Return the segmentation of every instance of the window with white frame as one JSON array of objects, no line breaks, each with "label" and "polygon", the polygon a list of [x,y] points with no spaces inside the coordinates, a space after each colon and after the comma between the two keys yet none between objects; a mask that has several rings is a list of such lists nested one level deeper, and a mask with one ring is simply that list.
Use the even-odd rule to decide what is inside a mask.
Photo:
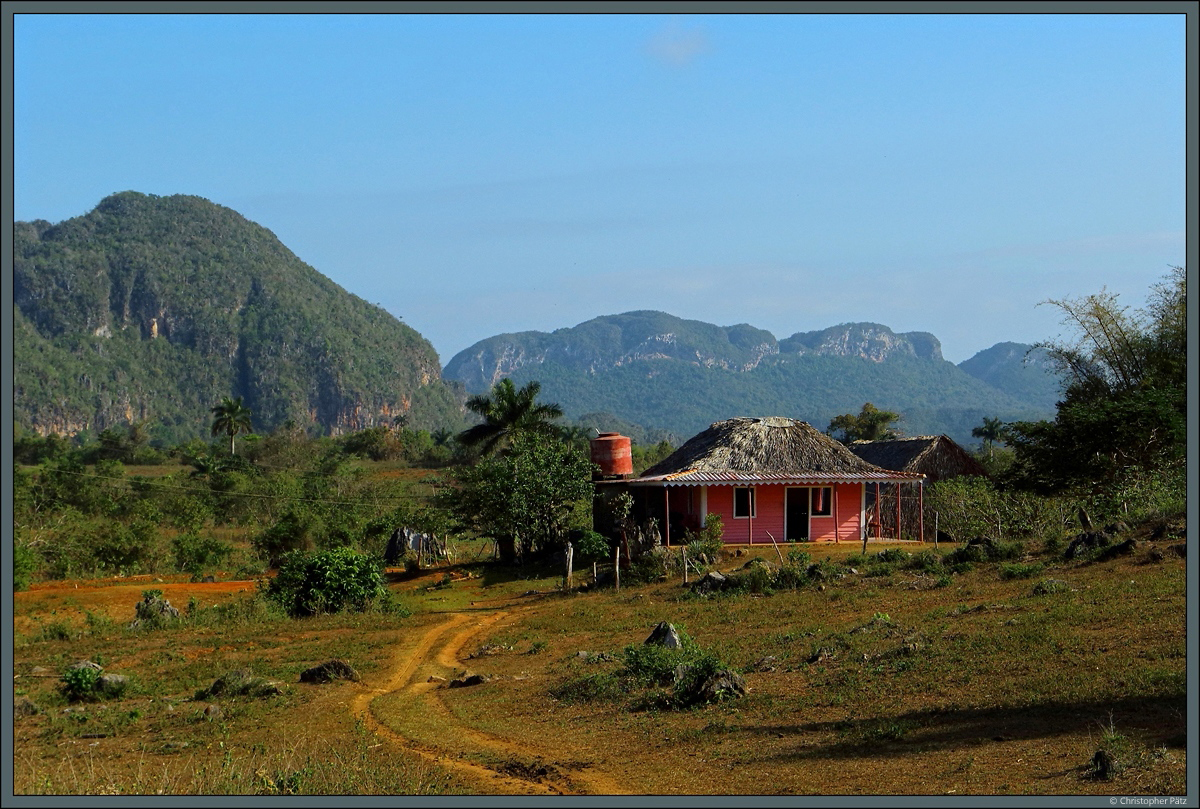
[{"label": "window with white frame", "polygon": [[756,517],[754,490],[753,488],[738,487],[734,489],[734,505],[733,514],[734,518]]}]

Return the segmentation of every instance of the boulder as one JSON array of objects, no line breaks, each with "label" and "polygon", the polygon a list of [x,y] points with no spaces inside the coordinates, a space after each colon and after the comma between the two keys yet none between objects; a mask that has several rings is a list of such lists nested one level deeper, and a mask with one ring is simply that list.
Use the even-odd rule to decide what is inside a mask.
[{"label": "boulder", "polygon": [[219,721],[223,716],[223,712],[220,706],[211,703],[206,705],[202,712],[204,718],[210,721]]},{"label": "boulder", "polygon": [[1138,547],[1138,543],[1134,538],[1130,538],[1115,545],[1111,545],[1106,548],[1097,555],[1097,561],[1106,561],[1122,555],[1129,555],[1134,553]]},{"label": "boulder", "polygon": [[240,669],[232,671],[217,679],[206,689],[199,690],[196,695],[196,700],[205,700],[220,696],[238,696],[261,697],[275,696],[283,693],[280,684],[255,675],[249,669]]},{"label": "boulder", "polygon": [[682,648],[682,642],[678,633],[672,624],[665,622],[659,622],[654,629],[644,642],[645,645],[659,645],[671,649],[677,649]]},{"label": "boulder", "polygon": [[89,660],[81,660],[68,667],[71,670],[85,669],[85,668],[94,670],[98,672],[103,672],[103,667],[96,663]]},{"label": "boulder", "polygon": [[331,682],[337,680],[350,680],[356,682],[361,681],[361,677],[355,669],[346,661],[339,659],[334,659],[305,670],[301,673],[299,678],[301,682],[318,684]]},{"label": "boulder", "polygon": [[488,682],[492,679],[490,676],[482,674],[471,674],[450,681],[448,687],[452,688],[469,687],[484,684]]},{"label": "boulder", "polygon": [[40,708],[27,696],[14,696],[13,711],[14,720],[30,716],[35,715],[41,712]]},{"label": "boulder", "polygon": [[709,675],[698,686],[693,696],[694,701],[704,703],[745,696],[747,689],[743,676],[732,669],[721,669]]},{"label": "boulder", "polygon": [[128,679],[125,675],[113,674],[102,674],[97,681],[96,686],[96,690],[100,695],[115,697],[120,696],[126,689],[129,683]]},{"label": "boulder", "polygon": [[726,589],[730,583],[729,578],[716,571],[711,571],[695,581],[691,586],[692,591],[700,595],[706,595]]}]

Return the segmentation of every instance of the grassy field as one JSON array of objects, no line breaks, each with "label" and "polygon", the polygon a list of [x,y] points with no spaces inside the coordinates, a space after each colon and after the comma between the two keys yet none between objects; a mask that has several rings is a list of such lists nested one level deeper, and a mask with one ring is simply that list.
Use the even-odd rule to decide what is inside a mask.
[{"label": "grassy field", "polygon": [[[753,795],[822,794],[1184,794],[1186,755],[1185,562],[1162,542],[1143,542],[1133,554],[1104,561],[1066,561],[1031,545],[1024,556],[944,575],[857,560],[858,572],[795,590],[696,597],[677,578],[645,585],[564,594],[558,568],[515,570],[477,562],[415,574],[391,573],[391,587],[413,615],[373,614],[286,619],[254,599],[255,582],[194,583],[182,578],[43,583],[15,596],[15,693],[37,707],[14,723],[15,790],[19,794],[496,794],[516,792]],[[660,620],[682,628],[704,651],[742,673],[750,691],[742,698],[679,708],[668,685],[651,685],[629,678],[625,648],[640,645]],[[84,658],[131,679],[120,698],[72,702],[60,690],[63,668]],[[191,617],[175,626],[151,631],[127,629],[142,591],[154,587]],[[273,696],[197,698],[215,679],[241,667],[280,684]],[[363,679],[316,685],[297,682],[303,669],[334,657],[352,663]],[[815,560],[844,558],[862,548],[806,545]],[[470,672],[491,676],[482,685],[449,689],[447,681]],[[1111,771],[1097,772],[1093,757],[1103,748],[1114,761]],[[730,555],[720,569],[737,571],[749,558]]]}]

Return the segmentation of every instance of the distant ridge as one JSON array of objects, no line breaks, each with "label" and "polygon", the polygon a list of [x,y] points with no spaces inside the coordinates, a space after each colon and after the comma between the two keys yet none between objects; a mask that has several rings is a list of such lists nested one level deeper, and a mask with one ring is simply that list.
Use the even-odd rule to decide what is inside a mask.
[{"label": "distant ridge", "polygon": [[542,383],[543,398],[561,403],[570,418],[601,411],[628,422],[688,437],[718,420],[730,417],[780,415],[804,420],[822,429],[835,414],[857,411],[865,401],[905,414],[901,428],[908,434],[945,433],[966,446],[977,442],[969,432],[986,417],[1013,420],[1052,417],[1054,401],[1045,395],[1046,367],[1025,367],[1014,352],[982,352],[959,367],[943,359],[939,339],[927,332],[896,333],[877,323],[846,323],[777,340],[771,332],[746,324],[725,327],[645,310],[603,316],[550,333],[533,331],[498,335],[482,340],[454,356],[444,368],[444,377],[461,382],[469,392],[483,392],[504,376],[521,383],[535,378]]}]

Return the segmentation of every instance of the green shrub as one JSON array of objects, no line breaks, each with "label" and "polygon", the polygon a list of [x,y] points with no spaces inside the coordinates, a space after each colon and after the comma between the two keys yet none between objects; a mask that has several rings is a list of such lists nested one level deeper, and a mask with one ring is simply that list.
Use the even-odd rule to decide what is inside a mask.
[{"label": "green shrub", "polygon": [[179,571],[198,576],[209,570],[219,567],[232,555],[234,549],[231,544],[210,536],[201,537],[193,533],[184,533],[172,539],[176,567]]},{"label": "green shrub", "polygon": [[1046,595],[1070,591],[1070,586],[1064,581],[1056,579],[1046,579],[1036,584],[1032,590],[1032,595]]},{"label": "green shrub", "polygon": [[880,562],[896,564],[907,562],[911,559],[912,554],[899,548],[888,548],[877,553],[876,557]]},{"label": "green shrub", "polygon": [[38,640],[45,641],[57,641],[70,640],[75,637],[75,633],[71,627],[62,620],[51,622],[42,626],[39,631],[38,636]]},{"label": "green shrub", "polygon": [[19,591],[28,589],[32,579],[33,573],[37,570],[39,563],[39,557],[34,548],[25,542],[14,539],[13,544],[13,582],[14,590]]},{"label": "green shrub", "polygon": [[574,679],[555,687],[550,690],[551,695],[562,702],[570,704],[601,700],[614,700],[623,698],[628,691],[624,682],[612,672],[599,672],[578,679]]},{"label": "green shrub", "polygon": [[267,585],[266,596],[281,606],[289,615],[296,617],[344,611],[365,611],[374,607],[395,609],[384,581],[379,561],[375,558],[347,547],[314,553],[292,552],[284,557],[277,576]]},{"label": "green shrub", "polygon": [[1039,574],[1043,571],[1044,567],[1042,563],[1023,564],[1019,563],[1006,563],[1001,565],[1000,575],[1004,580],[1019,579],[1026,579],[1031,578]]},{"label": "green shrub", "polygon": [[791,567],[803,570],[807,569],[811,563],[811,555],[808,551],[793,548],[788,550],[786,567]]},{"label": "green shrub", "polygon": [[575,544],[575,552],[578,559],[585,560],[605,560],[611,558],[610,544],[607,538],[594,531],[588,530],[583,532]]},{"label": "green shrub", "polygon": [[705,525],[697,532],[685,531],[684,540],[687,546],[687,553],[690,565],[696,566],[698,570],[704,566],[700,562],[701,555],[708,559],[710,565],[716,563],[724,547],[723,534],[723,523],[721,517],[716,514],[707,514],[705,520]]},{"label": "green shrub", "polygon": [[939,573],[943,568],[943,556],[934,550],[927,549],[914,554],[904,565],[905,569],[916,570],[927,573]]},{"label": "green shrub", "polygon": [[75,668],[69,668],[63,673],[59,687],[62,694],[70,701],[80,701],[94,699],[97,695],[99,680],[101,673],[98,669],[88,666]]}]

